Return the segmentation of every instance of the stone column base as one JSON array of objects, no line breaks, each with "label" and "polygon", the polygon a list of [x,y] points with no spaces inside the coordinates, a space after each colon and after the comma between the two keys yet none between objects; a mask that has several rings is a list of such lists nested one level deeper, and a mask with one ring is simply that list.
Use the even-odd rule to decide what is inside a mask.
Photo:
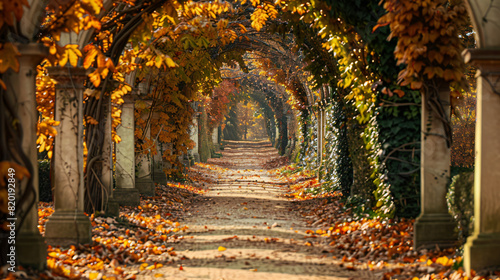
[{"label": "stone column base", "polygon": [[456,224],[451,215],[442,213],[444,214],[423,214],[416,219],[414,226],[414,248],[415,250],[427,248],[435,248],[437,244],[440,249],[457,245],[458,236],[455,230]]},{"label": "stone column base", "polygon": [[75,244],[88,244],[92,242],[91,223],[88,217],[82,212],[56,210],[49,218],[46,224],[45,237],[47,244],[52,245],[68,246]]},{"label": "stone column base", "polygon": [[140,195],[138,190],[134,188],[116,188],[113,193],[113,197],[116,202],[121,206],[139,206],[140,204]]},{"label": "stone column base", "polygon": [[106,215],[114,217],[118,217],[119,215],[119,203],[113,198],[109,198],[108,200],[106,212]]},{"label": "stone column base", "polygon": [[47,246],[45,243],[44,239],[39,232],[34,233],[20,233],[16,238],[16,251],[18,259],[20,265],[24,267],[29,267],[37,270],[42,271],[46,268],[47,252]]},{"label": "stone column base", "polygon": [[464,247],[464,268],[469,276],[471,271],[472,270],[478,271],[483,269],[496,268],[496,269],[500,268],[500,233],[492,233],[488,234],[483,233],[479,234],[475,234],[469,237]]},{"label": "stone column base", "polygon": [[199,153],[193,153],[194,161],[195,163],[200,162],[200,157]]},{"label": "stone column base", "polygon": [[154,183],[149,176],[148,177],[142,178],[136,178],[135,183],[135,188],[138,189],[139,193],[146,196],[155,196],[155,185]]},{"label": "stone column base", "polygon": [[167,183],[166,176],[162,169],[155,169],[154,171],[153,182],[156,183],[161,184],[163,185]]}]

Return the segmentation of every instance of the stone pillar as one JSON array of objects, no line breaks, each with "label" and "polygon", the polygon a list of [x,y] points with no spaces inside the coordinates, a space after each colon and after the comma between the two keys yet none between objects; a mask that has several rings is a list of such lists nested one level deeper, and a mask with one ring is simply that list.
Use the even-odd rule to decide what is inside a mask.
[{"label": "stone pillar", "polygon": [[101,182],[104,186],[106,190],[107,197],[106,214],[113,216],[119,216],[119,205],[114,198],[113,191],[113,151],[112,128],[111,102],[108,96],[107,101],[107,109],[105,115],[105,120],[104,143],[102,149],[102,158],[103,162],[102,169]]},{"label": "stone pillar", "polygon": [[190,151],[191,154],[194,158],[195,162],[199,162],[200,161],[199,148],[199,127],[198,122],[199,120],[196,116],[193,120],[193,125],[191,126],[190,133],[190,138],[195,144],[194,148],[191,150]]},{"label": "stone pillar", "polygon": [[212,128],[212,144],[216,145],[219,144],[219,140],[217,128],[216,126],[213,130]]},{"label": "stone pillar", "polygon": [[[18,73],[11,70],[4,74],[4,78],[7,85],[7,95],[12,98],[16,105],[16,109],[21,125],[23,138],[20,144],[23,152],[29,160],[33,168],[31,174],[32,186],[28,186],[28,179],[26,178],[18,183],[19,190],[18,195],[26,192],[31,193],[28,188],[34,187],[34,193],[25,200],[34,203],[21,224],[19,219],[16,222],[16,226],[21,225],[18,232],[15,244],[18,262],[21,266],[31,267],[42,271],[46,265],[46,244],[38,229],[38,199],[39,185],[37,151],[36,147],[38,114],[37,110],[35,81],[36,75],[36,67],[47,54],[47,50],[40,44],[32,44],[24,44],[16,45],[21,55],[18,59],[20,64]],[[16,211],[18,213],[27,211],[28,204],[23,206],[23,208]]]},{"label": "stone pillar", "polygon": [[[450,163],[451,153],[447,143],[444,125],[435,112],[431,111],[428,105],[425,101],[425,95],[422,95],[422,102],[421,125],[422,129],[421,140],[421,215],[416,219],[414,227],[414,249],[425,247],[435,248],[435,246],[444,247],[455,245],[457,238],[455,230],[456,223],[448,212],[446,201],[447,186],[450,174]],[[439,88],[438,98],[443,105],[449,120],[450,112],[450,93],[449,86],[446,84]]]},{"label": "stone pillar", "polygon": [[500,92],[500,48],[493,49],[480,49],[468,50],[465,54],[465,61],[478,66],[476,121],[475,154],[474,201],[474,232],[467,240],[464,250],[464,266],[469,275],[472,269],[479,270],[489,267],[500,266],[500,184]]},{"label": "stone pillar", "polygon": [[[135,187],[137,188],[140,193],[146,196],[155,196],[155,185],[152,179],[152,174],[151,169],[152,171],[151,160],[152,162],[151,153],[151,149],[148,149],[148,151],[139,151],[139,154],[137,156],[136,168],[138,171],[136,177],[135,183]],[[145,133],[146,137],[150,138],[150,124],[147,124]]]},{"label": "stone pillar", "polygon": [[140,203],[140,197],[139,192],[135,187],[135,166],[134,127],[134,102],[132,94],[123,96],[124,102],[122,106],[121,123],[116,129],[116,130],[122,141],[116,144],[116,187],[113,195],[115,200],[122,206],[138,206]]},{"label": "stone pillar", "polygon": [[158,141],[157,146],[157,153],[153,158],[153,182],[155,183],[162,184],[166,184],[167,179],[164,171],[163,170],[164,166],[163,153],[163,146],[164,144]]},{"label": "stone pillar", "polygon": [[199,136],[198,145],[198,152],[200,156],[200,161],[203,162],[207,162],[207,161],[211,156],[209,145],[209,141],[208,121],[208,117],[205,106],[201,106],[202,109],[200,118],[198,120],[198,132]]},{"label": "stone pillar", "polygon": [[218,129],[216,126],[212,131],[212,142],[216,150],[217,152],[218,150],[218,145],[219,147],[218,138]]},{"label": "stone pillar", "polygon": [[83,83],[90,71],[83,68],[63,67],[53,67],[48,69],[51,77],[57,81],[56,87],[55,120],[61,122],[56,128],[58,133],[54,143],[53,167],[54,203],[55,211],[49,218],[46,224],[45,238],[48,244],[66,246],[70,244],[81,243],[87,244],[91,242],[91,224],[89,219],[84,213],[83,137]]}]

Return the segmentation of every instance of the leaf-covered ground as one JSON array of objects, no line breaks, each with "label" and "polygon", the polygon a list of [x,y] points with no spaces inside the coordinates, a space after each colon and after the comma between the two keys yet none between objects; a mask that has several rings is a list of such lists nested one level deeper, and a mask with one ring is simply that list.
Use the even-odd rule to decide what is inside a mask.
[{"label": "leaf-covered ground", "polygon": [[[266,142],[230,142],[225,147],[222,158],[212,159],[206,164],[198,164],[190,169],[190,184],[175,183],[157,186],[156,197],[142,199],[139,208],[121,207],[120,217],[91,217],[93,228],[93,241],[92,245],[63,248],[49,247],[48,269],[40,273],[23,270],[6,278],[78,279],[293,279],[498,279],[499,272],[490,272],[489,276],[465,277],[457,249],[412,251],[413,220],[352,219],[352,212],[341,203],[341,197],[336,194],[311,194],[310,190],[320,186],[313,175],[298,172]],[[39,208],[40,220],[39,230],[43,233],[46,219],[53,211],[51,204],[41,204]]]}]

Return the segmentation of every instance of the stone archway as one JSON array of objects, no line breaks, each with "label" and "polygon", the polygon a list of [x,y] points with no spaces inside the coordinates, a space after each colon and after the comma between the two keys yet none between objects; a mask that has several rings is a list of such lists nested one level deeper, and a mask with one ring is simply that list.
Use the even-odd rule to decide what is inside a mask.
[{"label": "stone archway", "polygon": [[[500,77],[500,40],[497,36],[500,26],[497,22],[500,17],[500,11],[494,7],[492,1],[484,0],[468,0],[469,9],[476,31],[479,49],[467,51],[465,55],[466,61],[477,65],[479,69],[478,86],[478,95],[476,151],[475,198],[476,228],[474,234],[467,243],[465,253],[465,266],[468,271],[472,269],[479,269],[500,264],[500,256],[498,252],[500,248],[500,222],[495,217],[500,211],[499,200],[500,202],[500,192],[494,192],[498,189],[497,184],[500,180],[500,157],[496,151],[500,151],[500,144],[497,138],[500,130],[500,117],[498,113],[500,109],[500,87],[496,84]],[[40,11],[41,1],[31,1],[32,11]],[[25,30],[32,30],[26,33],[33,33],[33,25]],[[32,19],[31,12],[29,17],[24,17],[28,20]]]},{"label": "stone archway", "polygon": [[467,6],[475,31],[478,48],[465,51],[464,56],[465,61],[478,67],[477,82],[476,133],[475,147],[474,210],[474,233],[468,238],[464,252],[464,266],[467,272],[500,266],[500,221],[498,217],[500,210],[500,118],[500,39],[498,35],[500,31],[500,11],[493,1],[487,0],[467,0]]}]

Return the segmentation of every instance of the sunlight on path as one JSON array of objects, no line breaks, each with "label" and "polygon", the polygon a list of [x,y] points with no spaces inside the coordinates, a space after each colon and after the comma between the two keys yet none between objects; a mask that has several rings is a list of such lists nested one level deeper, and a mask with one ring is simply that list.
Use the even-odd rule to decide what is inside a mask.
[{"label": "sunlight on path", "polygon": [[143,275],[137,279],[151,279],[154,275],[177,279],[337,279],[374,279],[365,271],[355,271],[342,267],[341,261],[334,258],[321,239],[308,238],[304,232],[308,229],[304,220],[294,209],[294,204],[283,197],[287,186],[273,174],[263,169],[265,163],[280,156],[268,142],[228,142],[223,152],[223,158],[210,160],[208,165],[200,165],[210,170],[211,176],[217,183],[207,185],[208,191],[200,201],[190,209],[180,221],[190,228],[185,235],[174,246],[179,258],[175,265],[165,266],[156,270],[151,276]]}]

